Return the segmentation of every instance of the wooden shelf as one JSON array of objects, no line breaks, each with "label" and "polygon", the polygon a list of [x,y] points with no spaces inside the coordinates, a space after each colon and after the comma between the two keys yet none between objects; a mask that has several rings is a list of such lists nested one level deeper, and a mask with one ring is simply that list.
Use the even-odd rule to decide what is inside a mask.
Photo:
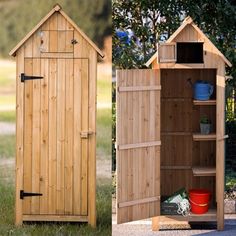
[{"label": "wooden shelf", "polygon": [[193,104],[196,105],[216,105],[216,100],[208,100],[204,101],[198,100],[193,100]]},{"label": "wooden shelf", "polygon": [[180,221],[197,222],[201,222],[205,221],[209,222],[212,221],[216,221],[216,209],[209,209],[207,213],[203,214],[197,214],[189,213],[191,214],[185,217],[181,215],[170,215],[160,216],[164,218],[162,219],[161,217],[160,221],[165,220],[165,218],[172,219]]},{"label": "wooden shelf", "polygon": [[192,167],[193,175],[196,176],[215,176],[216,174],[216,168],[214,167]]},{"label": "wooden shelf", "polygon": [[193,140],[196,141],[209,141],[216,140],[216,135],[215,133],[211,133],[207,135],[206,135],[199,133],[194,133],[193,136]]}]

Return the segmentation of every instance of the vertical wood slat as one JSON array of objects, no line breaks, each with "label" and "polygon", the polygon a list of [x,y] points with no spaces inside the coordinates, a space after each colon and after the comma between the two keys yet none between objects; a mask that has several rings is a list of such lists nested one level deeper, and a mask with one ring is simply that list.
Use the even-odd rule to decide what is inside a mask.
[{"label": "vertical wood slat", "polygon": [[49,157],[48,153],[49,149],[49,140],[48,136],[49,132],[49,118],[48,120],[49,112],[49,59],[41,59],[41,74],[44,78],[41,82],[41,89],[40,93],[41,101],[41,133],[40,137],[41,143],[40,167],[40,191],[43,195],[40,199],[40,214],[47,214],[48,212],[48,206],[49,198],[48,200],[49,194],[48,195],[49,189]]},{"label": "vertical wood slat", "polygon": [[58,50],[58,31],[49,31],[49,48],[50,52],[57,52]]},{"label": "vertical wood slat", "polygon": [[73,182],[73,202],[78,202],[75,204],[73,204],[73,214],[78,214],[78,216],[81,212],[81,200],[80,202],[81,196],[81,162],[82,164],[81,155],[81,139],[80,135],[81,129],[81,103],[82,99],[81,92],[81,85],[82,87],[81,80],[81,60],[79,59],[74,59],[74,89],[73,98],[74,102],[73,106],[74,112],[73,135],[74,142],[73,151],[73,165],[74,169]]},{"label": "vertical wood slat", "polygon": [[[41,80],[34,80],[32,81],[33,85],[32,98],[33,104],[32,125],[32,156],[30,157],[32,161],[32,192],[34,192],[38,193],[39,191],[40,166],[40,104],[40,86]],[[40,210],[39,203],[39,196],[37,196],[32,198],[31,203],[31,213],[34,214],[38,214]],[[32,75],[39,76],[40,76],[40,59],[37,59],[33,58],[33,70]]]},{"label": "vertical wood slat", "polygon": [[58,47],[57,52],[65,52],[66,50],[66,31],[57,31],[58,37]]},{"label": "vertical wood slat", "polygon": [[[223,230],[224,228],[224,177],[224,173],[225,167],[224,169],[225,162],[224,164],[225,158],[224,159],[225,153],[225,140],[217,140],[216,147],[216,185],[217,207],[217,229],[219,230]],[[225,65],[223,61],[219,61],[218,64],[217,76],[216,80],[217,90],[217,101],[216,110],[217,108],[216,117],[216,133],[217,137],[223,137],[225,134],[225,129],[224,125],[225,117]]]},{"label": "vertical wood slat", "polygon": [[[50,31],[43,30],[45,31],[41,31],[41,40],[43,40],[39,43],[41,44],[40,48],[40,52],[48,52],[49,50],[49,33]],[[51,43],[52,45],[52,42]]]},{"label": "vertical wood slat", "polygon": [[[32,111],[33,105],[33,92],[32,94],[33,88],[33,80],[29,80],[24,82],[24,105],[25,103],[24,112],[24,164],[23,162],[24,167],[24,171],[23,176],[24,180],[24,191],[32,192],[32,167],[31,163],[32,163],[31,159],[32,153],[32,121],[33,109]],[[23,214],[31,214],[31,198],[25,198],[23,202]],[[33,63],[32,59],[25,59],[25,70],[24,70],[26,74],[32,74],[33,70]]]},{"label": "vertical wood slat", "polygon": [[64,175],[65,175],[64,171],[65,151],[65,59],[57,59],[58,62],[57,67],[58,74],[57,87],[57,208],[56,213],[59,214],[64,214],[65,206],[65,180]]},{"label": "vertical wood slat", "polygon": [[16,77],[16,175],[15,180],[16,184],[15,203],[16,207],[15,214],[15,221],[16,225],[20,225],[22,224],[22,220],[23,202],[19,197],[19,193],[23,188],[23,165],[24,155],[23,157],[24,151],[24,135],[23,131],[24,127],[24,83],[21,83],[19,75],[24,72],[24,49],[23,47],[18,51],[16,60],[17,64]]},{"label": "vertical wood slat", "polygon": [[61,13],[58,13],[57,19],[58,25],[57,29],[60,30],[66,30],[67,22],[67,21],[64,16],[63,17]]},{"label": "vertical wood slat", "polygon": [[[160,74],[155,70],[121,70],[117,72],[117,144],[120,145],[130,143],[160,141],[160,91],[155,90],[151,91],[133,91],[119,92],[119,86],[133,87],[134,86],[156,86],[160,85]],[[139,204],[132,206],[119,208],[119,203],[123,203],[147,198],[160,196],[160,146],[154,147],[139,148],[131,150],[117,150],[117,160],[118,164],[117,181],[117,222],[122,223],[152,217],[160,214],[160,202]]]},{"label": "vertical wood slat", "polygon": [[[87,195],[88,201],[88,223],[93,227],[97,226],[96,225],[96,135],[95,133],[89,137],[89,141],[88,143],[89,147],[88,154],[88,197]],[[88,51],[87,62],[88,67],[89,85],[89,102],[88,106],[89,112],[89,128],[94,132],[96,132],[96,115],[97,93],[97,52],[93,49],[90,46]]]},{"label": "vertical wood slat", "polygon": [[67,59],[66,62],[66,86],[65,90],[66,104],[65,111],[66,109],[65,126],[65,214],[68,215],[73,213],[72,207],[73,207],[73,174],[74,174],[73,167],[73,130],[74,132],[73,117],[74,114],[73,109],[73,103],[74,95],[73,91],[74,83],[73,59]]},{"label": "vertical wood slat", "polygon": [[58,30],[58,14],[60,13],[55,12],[49,19],[49,30]]},{"label": "vertical wood slat", "polygon": [[58,100],[57,93],[57,78],[58,74],[57,67],[57,59],[49,59],[49,76],[50,78],[48,82],[49,82],[49,115],[48,119],[49,125],[49,131],[48,135],[49,141],[49,148],[48,152],[49,164],[48,163],[49,172],[48,174],[49,180],[48,205],[48,213],[51,214],[56,214],[57,193],[56,189],[57,173],[57,98]]},{"label": "vertical wood slat", "polygon": [[[82,139],[81,146],[82,158],[82,162],[81,166],[82,170],[81,175],[81,184],[82,196],[81,200],[82,204],[81,214],[83,215],[87,215],[88,213],[88,206],[87,208],[88,200],[88,139]],[[88,83],[88,60],[82,60],[81,65],[82,74],[81,72],[82,88],[82,92],[81,90],[83,100],[82,101],[81,121],[82,123],[82,132],[85,131],[85,132],[89,130],[88,121],[89,118],[88,113],[89,98]]]}]

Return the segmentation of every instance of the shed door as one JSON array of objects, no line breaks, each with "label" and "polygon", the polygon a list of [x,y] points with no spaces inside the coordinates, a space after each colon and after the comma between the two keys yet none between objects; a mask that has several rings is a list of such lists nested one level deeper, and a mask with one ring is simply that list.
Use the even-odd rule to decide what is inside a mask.
[{"label": "shed door", "polygon": [[88,59],[61,59],[50,58],[40,59],[25,58],[25,74],[28,76],[43,76],[44,79],[26,80],[24,88],[24,145],[23,180],[24,192],[31,193],[41,193],[42,196],[23,197],[23,215],[42,214],[80,215],[85,217],[88,213],[87,191],[88,185],[88,141],[89,137],[88,132],[88,88],[89,84],[88,75]]},{"label": "shed door", "polygon": [[118,70],[117,73],[117,147],[117,223],[122,223],[156,216],[160,214],[160,147],[161,143],[160,138],[160,76],[158,70],[152,70],[144,69],[142,70],[137,69],[133,70]]}]

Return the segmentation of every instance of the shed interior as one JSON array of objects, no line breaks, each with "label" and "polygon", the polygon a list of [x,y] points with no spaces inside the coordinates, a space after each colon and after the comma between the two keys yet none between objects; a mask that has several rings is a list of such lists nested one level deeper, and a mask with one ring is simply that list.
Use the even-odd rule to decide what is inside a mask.
[{"label": "shed interior", "polygon": [[[210,190],[212,194],[210,205],[210,209],[216,209],[216,186],[215,182],[216,168],[216,79],[216,69],[194,69],[161,69],[161,139],[162,143],[161,148],[161,196],[169,196],[184,186],[187,191],[193,188],[204,188]],[[209,101],[195,101],[193,98],[193,90],[189,80],[193,84],[198,80],[204,80],[210,82],[214,87],[214,91]],[[200,135],[200,119],[204,114],[212,121],[212,132],[208,135]]]}]

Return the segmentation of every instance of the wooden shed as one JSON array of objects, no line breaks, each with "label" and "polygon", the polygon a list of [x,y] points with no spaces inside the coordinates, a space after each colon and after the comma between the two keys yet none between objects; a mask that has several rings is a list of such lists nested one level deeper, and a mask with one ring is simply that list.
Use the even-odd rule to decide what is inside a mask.
[{"label": "wooden shed", "polygon": [[[217,223],[218,230],[224,230],[224,172],[225,136],[225,66],[232,65],[195,24],[191,18],[187,17],[182,24],[165,43],[158,45],[158,50],[145,65],[151,65],[153,69],[117,70],[117,77],[117,216],[117,222],[121,223],[153,217],[153,230],[158,230],[160,222],[168,219],[180,221],[201,222],[213,221]],[[187,190],[195,188],[202,188],[210,190],[212,197],[210,203],[210,208],[207,213],[199,215],[191,213],[185,217],[181,215],[168,215],[161,214],[160,207],[162,196],[169,196],[182,187]],[[215,88],[210,100],[202,101],[193,99],[193,89],[189,82],[194,83],[198,80],[209,81]],[[206,115],[212,120],[212,132],[207,135],[200,134],[199,122],[201,115]]]},{"label": "wooden shed", "polygon": [[16,224],[20,225],[24,221],[60,221],[87,222],[94,227],[96,223],[96,102],[97,55],[104,56],[98,48],[62,10],[60,6],[56,5],[17,45],[9,54],[16,57],[16,109],[17,113],[16,124]]}]

